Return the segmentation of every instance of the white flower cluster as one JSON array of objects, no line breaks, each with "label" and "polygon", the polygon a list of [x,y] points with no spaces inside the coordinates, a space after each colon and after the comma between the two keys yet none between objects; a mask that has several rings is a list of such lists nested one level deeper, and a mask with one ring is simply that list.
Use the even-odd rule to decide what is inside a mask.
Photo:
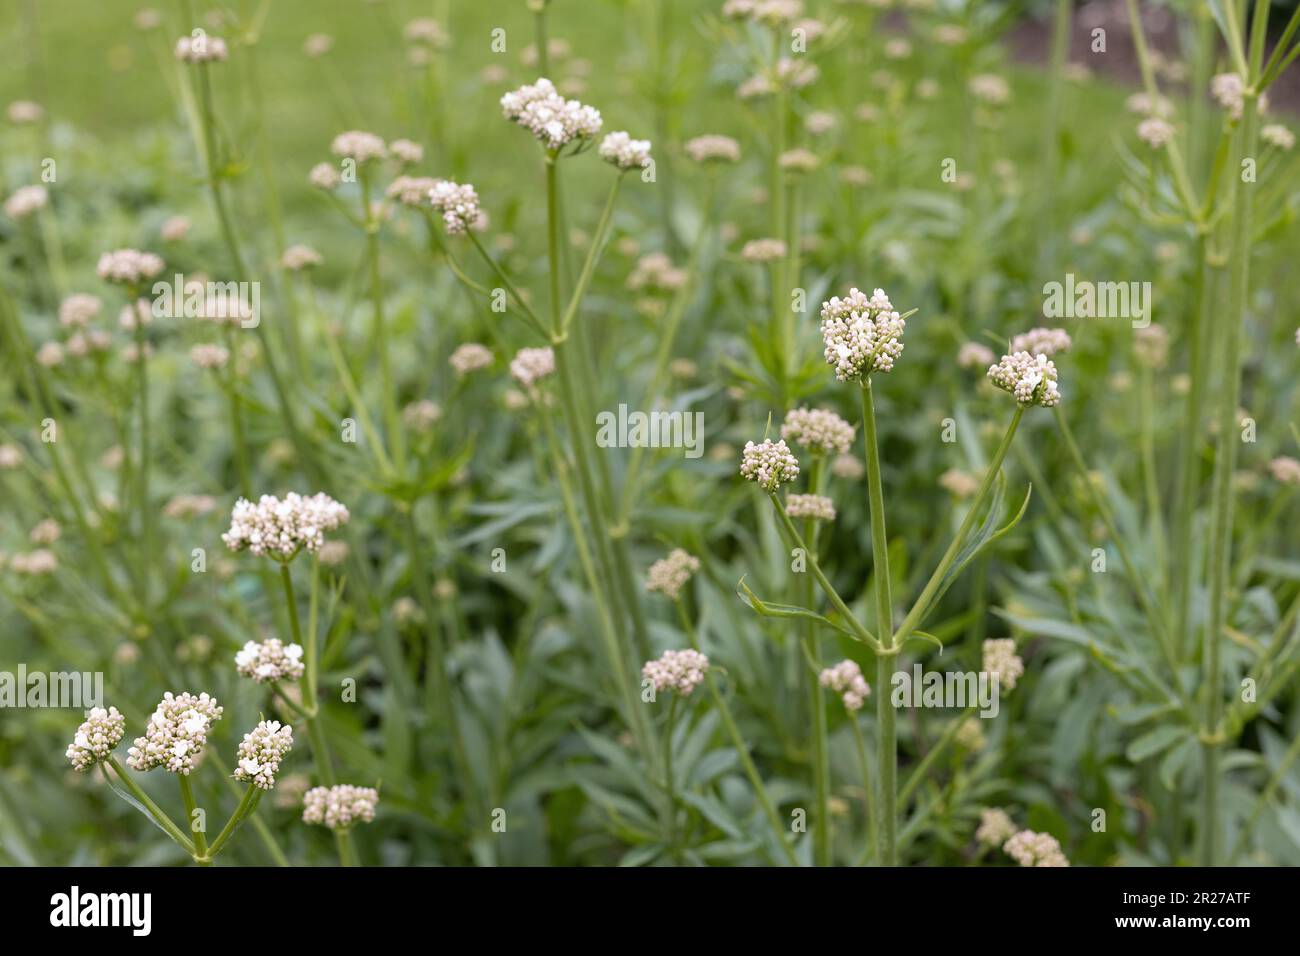
[{"label": "white flower cluster", "polygon": [[833,500],[829,497],[812,494],[788,494],[786,501],[786,514],[792,518],[831,521],[835,520],[836,512]]},{"label": "white flower cluster", "polygon": [[291,492],[282,500],[272,495],[263,495],[256,504],[240,497],[232,510],[231,527],[221,538],[231,551],[249,550],[257,556],[268,555],[279,560],[291,560],[302,548],[315,553],[324,542],[323,534],[348,522],[350,515],[346,507],[323,493],[305,497]]},{"label": "white flower cluster", "polygon": [[250,783],[262,790],[269,790],[273,788],[281,760],[293,746],[292,727],[275,721],[261,720],[254,729],[245,735],[238,749],[237,765],[232,777],[238,780]]},{"label": "white flower cluster", "polygon": [[320,265],[323,261],[322,256],[314,249],[308,246],[300,244],[295,244],[285,249],[281,257],[280,264],[289,271],[299,271]]},{"label": "white flower cluster", "polygon": [[331,143],[331,152],[338,156],[352,159],[359,164],[385,159],[388,154],[387,146],[383,139],[375,134],[363,131],[352,130],[338,134]]},{"label": "white flower cluster", "polygon": [[442,407],[437,403],[427,399],[422,399],[410,403],[403,408],[402,416],[405,424],[413,429],[422,433],[427,432],[443,417]]},{"label": "white flower cluster", "polygon": [[526,84],[503,95],[500,102],[505,117],[528,130],[550,150],[558,150],[575,141],[591,139],[600,132],[602,121],[600,112],[573,99],[566,99],[558,93],[549,79],[540,78],[533,84]]},{"label": "white flower cluster", "polygon": [[959,725],[954,735],[954,741],[959,747],[972,752],[981,750],[986,746],[987,740],[982,728],[980,718],[974,715],[968,718]]},{"label": "white flower cluster", "polygon": [[870,695],[871,689],[864,677],[858,664],[850,659],[845,659],[832,667],[822,670],[819,676],[820,685],[842,695],[843,704],[848,711],[857,713],[864,705],[866,697]]},{"label": "white flower cluster", "polygon": [[1022,867],[1070,867],[1058,841],[1049,834],[1032,831],[1026,829],[1013,834],[1003,845],[1003,850]]},{"label": "white flower cluster", "polygon": [[18,188],[4,203],[4,209],[7,215],[16,220],[25,219],[47,205],[48,201],[48,192],[44,186],[36,185],[29,185]]},{"label": "white flower cluster", "polygon": [[626,131],[617,131],[606,134],[597,150],[601,158],[623,170],[648,167],[651,162],[651,141],[632,139]]},{"label": "white flower cluster", "polygon": [[780,432],[782,438],[808,448],[812,453],[847,453],[855,438],[855,427],[833,411],[826,409],[811,409],[802,406],[787,413]]},{"label": "white flower cluster", "polygon": [[428,197],[434,208],[442,213],[444,224],[449,234],[458,235],[465,233],[467,229],[481,227],[484,218],[475,188],[468,184],[460,184],[446,180],[437,180],[429,190]]},{"label": "white flower cluster", "polygon": [[216,507],[216,499],[210,495],[198,494],[178,494],[169,500],[163,507],[163,514],[170,518],[190,518],[211,512]]},{"label": "white flower cluster", "polygon": [[[1240,120],[1243,114],[1246,86],[1240,75],[1234,72],[1215,75],[1211,80],[1211,95],[1230,115],[1233,120]],[[1268,109],[1268,97],[1261,93],[1258,98],[1258,112],[1262,114]]]},{"label": "white flower cluster", "polygon": [[389,143],[389,149],[393,156],[403,165],[413,165],[418,163],[423,159],[424,153],[423,147],[409,139],[400,138]]},{"label": "white flower cluster", "polygon": [[533,392],[538,381],[554,373],[556,369],[554,351],[550,346],[539,348],[521,348],[510,363],[510,371],[515,380],[527,391]]},{"label": "white flower cluster", "polygon": [[60,304],[58,314],[60,325],[67,328],[84,328],[100,313],[102,306],[101,300],[92,294],[78,293],[66,297]]},{"label": "white flower cluster", "polygon": [[484,368],[489,367],[493,361],[493,355],[489,348],[479,343],[464,343],[454,350],[449,360],[454,370],[459,377]]},{"label": "white flower cluster", "polygon": [[58,560],[56,555],[48,549],[40,548],[26,553],[14,554],[9,560],[9,568],[16,574],[22,574],[32,576],[51,574],[58,568]]},{"label": "white flower cluster", "polygon": [[996,356],[990,348],[980,343],[974,342],[966,342],[960,347],[957,358],[958,365],[963,368],[986,367],[996,361]]},{"label": "white flower cluster", "polygon": [[1157,117],[1148,117],[1140,122],[1137,128],[1137,136],[1153,149],[1161,149],[1174,137],[1175,129],[1173,125],[1164,119]]},{"label": "white flower cluster", "polygon": [[751,441],[747,442],[743,451],[740,472],[745,479],[753,481],[766,491],[774,492],[784,483],[795,479],[799,473],[798,459],[791,453],[784,439],[776,442],[765,440],[759,445]]},{"label": "white flower cluster", "polygon": [[941,474],[938,480],[938,484],[958,499],[967,499],[974,495],[980,486],[980,480],[973,475],[961,469],[952,468]]},{"label": "white flower cluster", "polygon": [[985,808],[980,811],[980,824],[976,832],[976,841],[983,846],[994,847],[1001,846],[1016,833],[1016,828],[1014,823],[1006,812],[1000,808]]},{"label": "white flower cluster", "polygon": [[691,577],[700,567],[700,560],[682,549],[678,548],[669,553],[667,557],[654,562],[648,570],[645,587],[647,591],[661,593],[671,599],[676,600],[681,590],[689,581]]},{"label": "white flower cluster", "polygon": [[642,676],[651,682],[657,691],[674,690],[683,696],[689,696],[692,692],[703,680],[710,666],[708,658],[704,654],[692,649],[667,650],[656,660],[646,662],[642,669]]},{"label": "white flower cluster", "polygon": [[314,787],[303,795],[303,822],[309,824],[321,824],[335,830],[347,829],[357,822],[369,822],[373,820],[379,796],[377,789],[344,784],[331,787]]},{"label": "white flower cluster", "polygon": [[167,691],[148,722],[144,736],[138,737],[128,752],[127,765],[138,771],[147,771],[160,767],[174,773],[188,775],[201,755],[211,725],[222,716],[223,710],[206,692],[197,697],[187,692],[176,696]]},{"label": "white flower cluster", "polygon": [[768,263],[782,259],[787,255],[787,247],[785,241],[775,238],[762,238],[749,241],[743,246],[740,254],[742,259],[748,262],[761,264]]},{"label": "white flower cluster", "polygon": [[1019,351],[1005,356],[998,363],[990,366],[988,376],[998,387],[1013,394],[1019,404],[1051,407],[1059,404],[1060,394],[1057,382],[1057,371],[1053,362],[1043,353],[1033,357],[1029,352]]},{"label": "white flower cluster", "polygon": [[996,74],[979,74],[971,77],[968,87],[973,96],[983,102],[993,105],[998,105],[1006,103],[1010,97],[1010,88],[1005,78]]},{"label": "white flower cluster", "polygon": [[123,284],[134,285],[158,275],[164,267],[164,261],[158,255],[129,248],[124,248],[102,254],[97,265],[98,276],[106,281]]},{"label": "white flower cluster", "polygon": [[86,771],[99,762],[106,760],[124,735],[125,720],[115,707],[105,708],[94,708],[89,711],[86,719],[78,728],[72,744],[67,748],[66,755],[76,771]]},{"label": "white flower cluster", "polygon": [[1153,323],[1134,331],[1134,353],[1139,362],[1150,368],[1156,369],[1161,368],[1167,363],[1169,350],[1169,332],[1164,326]]},{"label": "white flower cluster", "polygon": [[1147,92],[1139,92],[1129,96],[1126,101],[1126,108],[1131,112],[1142,115],[1167,119],[1174,115],[1174,107],[1172,101],[1160,94],[1153,98]]},{"label": "white flower cluster", "polygon": [[179,38],[174,49],[175,58],[180,61],[196,64],[214,62],[225,62],[228,58],[228,50],[225,42],[222,38],[208,36],[198,31],[197,35],[187,35]]},{"label": "white flower cluster", "polygon": [[905,330],[905,321],[894,309],[884,290],[876,289],[870,297],[853,287],[846,298],[833,297],[821,306],[821,330],[825,346],[824,357],[828,364],[834,367],[837,379],[843,381],[858,379],[865,374],[890,371],[904,347],[902,337]]},{"label": "white flower cluster", "polygon": [[393,180],[386,189],[385,194],[389,199],[393,199],[405,206],[416,207],[425,205],[430,199],[430,192],[439,181],[432,177],[400,175]]},{"label": "white flower cluster", "polygon": [[985,673],[997,677],[1001,688],[1007,690],[1014,689],[1018,680],[1025,672],[1024,662],[1016,653],[1016,645],[1013,638],[987,639],[982,644],[983,657],[981,670]]},{"label": "white flower cluster", "polygon": [[1263,127],[1260,131],[1260,139],[1265,143],[1276,147],[1285,151],[1289,151],[1294,148],[1296,140],[1295,134],[1285,126],[1280,124],[1270,124]]},{"label": "white flower cluster", "polygon": [[1268,467],[1273,478],[1280,483],[1300,486],[1300,460],[1287,456],[1280,456],[1271,460]]},{"label": "white flower cluster", "polygon": [[341,177],[337,169],[330,163],[322,162],[313,166],[309,173],[308,180],[311,186],[327,191],[335,189],[341,184]]},{"label": "white flower cluster", "polygon": [[686,153],[691,160],[698,163],[719,162],[737,163],[741,156],[739,143],[733,138],[724,135],[712,134],[705,134],[688,140],[684,145]]},{"label": "white flower cluster", "polygon": [[1050,357],[1058,353],[1067,351],[1072,345],[1071,337],[1065,329],[1055,328],[1036,327],[1025,333],[1020,334],[1011,339],[1010,352],[1028,352],[1034,355],[1042,354]]},{"label": "white flower cluster", "polygon": [[285,644],[275,637],[261,642],[249,641],[235,654],[236,672],[259,683],[298,679],[304,673],[303,648],[297,643]]},{"label": "white flower cluster", "polygon": [[189,354],[192,362],[197,366],[204,369],[217,369],[224,368],[229,360],[229,351],[222,346],[214,344],[199,344],[192,347]]},{"label": "white flower cluster", "polygon": [[627,287],[634,290],[647,289],[658,291],[669,292],[678,290],[685,284],[687,277],[686,271],[674,265],[668,255],[655,251],[640,258],[627,280]]}]

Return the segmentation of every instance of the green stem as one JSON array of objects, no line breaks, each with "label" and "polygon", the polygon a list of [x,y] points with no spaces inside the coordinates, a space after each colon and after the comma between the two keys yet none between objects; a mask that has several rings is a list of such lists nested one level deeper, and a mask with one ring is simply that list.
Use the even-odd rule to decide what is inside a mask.
[{"label": "green stem", "polygon": [[192,834],[195,847],[194,857],[200,866],[207,866],[211,863],[207,853],[206,835],[203,828],[195,829],[195,814],[197,808],[191,783],[188,775],[180,774],[178,778],[183,801],[186,810],[187,824]]},{"label": "green stem", "polygon": [[251,783],[247,787],[237,807],[216,839],[207,854],[208,863],[215,858],[238,827],[256,808],[261,798],[263,791]]},{"label": "green stem", "polygon": [[195,852],[194,845],[171,819],[134,781],[122,767],[115,757],[110,755],[105,763],[116,772],[119,779],[127,788],[135,798],[174,841],[192,857]]}]

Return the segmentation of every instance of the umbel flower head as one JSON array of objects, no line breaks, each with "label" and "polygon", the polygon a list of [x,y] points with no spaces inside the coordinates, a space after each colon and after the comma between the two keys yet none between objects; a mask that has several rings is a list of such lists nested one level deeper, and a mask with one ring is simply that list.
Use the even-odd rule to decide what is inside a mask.
[{"label": "umbel flower head", "polygon": [[794,480],[799,474],[798,460],[790,451],[784,439],[775,442],[765,440],[760,444],[748,441],[743,451],[740,472],[745,479],[753,481],[766,491],[775,492],[783,483]]},{"label": "umbel flower head", "polygon": [[293,743],[292,728],[277,721],[261,720],[254,729],[245,735],[238,749],[237,765],[232,777],[238,780],[250,783],[262,790],[269,790],[274,786],[281,759],[289,752]]},{"label": "umbel flower head", "polygon": [[347,508],[324,493],[305,497],[291,492],[282,500],[272,495],[263,495],[256,504],[240,497],[232,510],[231,527],[221,538],[231,551],[249,550],[257,556],[267,555],[281,561],[289,561],[301,550],[316,552],[324,542],[324,533],[335,530],[349,521],[350,515]]},{"label": "umbel flower head", "polygon": [[651,163],[651,141],[632,139],[625,130],[608,133],[603,139],[598,150],[600,157],[621,170],[648,167]]},{"label": "umbel flower head", "polygon": [[815,454],[842,454],[848,452],[854,440],[855,427],[831,410],[801,407],[788,412],[781,428],[781,439],[795,442]]},{"label": "umbel flower head", "polygon": [[379,796],[377,789],[344,784],[330,787],[318,787],[308,790],[303,796],[303,823],[323,825],[335,830],[345,830],[358,822],[369,822],[373,820]]},{"label": "umbel flower head", "polygon": [[976,832],[976,841],[984,846],[995,847],[1003,844],[1016,833],[1016,828],[1014,823],[1006,812],[1000,808],[985,808],[980,811],[980,824]]},{"label": "umbel flower head", "polygon": [[102,308],[102,301],[96,296],[83,293],[77,293],[66,297],[59,305],[58,316],[60,325],[66,328],[84,328],[95,318],[99,315]]},{"label": "umbel flower head", "polygon": [[532,348],[527,347],[519,350],[510,365],[511,374],[520,385],[532,395],[535,391],[536,383],[556,371],[554,352],[551,347]]},{"label": "umbel flower head", "polygon": [[844,707],[851,712],[856,712],[864,706],[865,698],[871,694],[870,686],[864,677],[858,664],[850,659],[845,659],[832,667],[822,670],[819,676],[819,684],[841,694]]},{"label": "umbel flower head", "polygon": [[1034,356],[1027,352],[1019,351],[1005,356],[996,364],[991,365],[988,371],[988,378],[1000,388],[1012,394],[1020,405],[1051,407],[1059,404],[1060,396],[1055,365],[1044,353]]},{"label": "umbel flower head", "polygon": [[734,138],[717,134],[706,134],[687,140],[683,147],[691,161],[701,164],[715,162],[736,163],[741,159],[740,145]]},{"label": "umbel flower head", "polygon": [[149,721],[144,735],[137,738],[128,752],[127,763],[133,769],[146,772],[161,766],[169,772],[188,775],[201,755],[210,726],[222,716],[223,710],[206,692],[196,696],[186,692],[176,696],[167,691]]},{"label": "umbel flower head", "polygon": [[700,567],[700,560],[682,549],[678,548],[670,552],[668,556],[653,563],[649,569],[645,586],[647,591],[661,593],[671,599],[676,600],[681,590],[689,581],[691,577]]},{"label": "umbel flower head", "polygon": [[683,696],[689,696],[696,687],[703,681],[710,665],[707,657],[694,649],[666,650],[659,659],[646,662],[642,670],[643,678],[651,682],[656,691],[673,690]]},{"label": "umbel flower head", "polygon": [[455,349],[449,360],[454,370],[458,376],[463,376],[483,368],[489,367],[493,361],[493,356],[490,349],[480,343],[471,342],[462,344]]},{"label": "umbel flower head", "polygon": [[1003,846],[1004,851],[1022,867],[1070,867],[1069,861],[1065,856],[1058,841],[1051,834],[1037,832],[1026,829],[1018,832],[1008,838]]},{"label": "umbel flower head", "polygon": [[480,207],[477,194],[473,186],[468,184],[459,184],[446,180],[437,180],[428,191],[428,197],[433,207],[442,213],[444,224],[449,234],[458,235],[465,233],[467,229],[481,227],[485,215]]},{"label": "umbel flower head", "polygon": [[90,709],[87,718],[78,728],[72,744],[67,748],[66,755],[75,770],[84,772],[99,762],[106,760],[124,735],[125,720],[115,707]]},{"label": "umbel flower head", "polygon": [[387,146],[383,139],[375,134],[363,131],[352,130],[338,134],[331,143],[331,152],[338,156],[351,159],[360,164],[385,159],[388,154]]},{"label": "umbel flower head", "polygon": [[1042,354],[1050,357],[1058,353],[1068,351],[1072,344],[1072,340],[1066,329],[1037,327],[1016,336],[1010,341],[1010,351],[1014,353],[1022,351],[1035,355]]},{"label": "umbel flower head", "polygon": [[905,321],[894,309],[884,290],[876,289],[870,297],[853,287],[846,298],[833,297],[824,303],[821,310],[821,329],[825,347],[824,358],[834,369],[839,381],[855,380],[872,373],[890,371],[903,349],[902,335],[905,329]]},{"label": "umbel flower head", "polygon": [[166,265],[160,256],[130,248],[123,248],[102,254],[97,265],[98,276],[108,282],[127,285],[138,285],[143,281],[157,276]]},{"label": "umbel flower head", "polygon": [[7,215],[16,220],[25,219],[48,204],[48,193],[44,186],[36,185],[29,185],[18,188],[4,203],[4,209]]},{"label": "umbel flower head", "polygon": [[1009,690],[1014,688],[1018,679],[1023,675],[1025,670],[1023,661],[1016,653],[1015,639],[1006,638],[984,640],[982,647],[983,652],[982,671],[998,678],[1000,687]]},{"label": "umbel flower head", "polygon": [[601,131],[602,121],[600,112],[574,99],[566,99],[557,92],[552,82],[546,78],[540,78],[533,84],[526,84],[503,95],[500,101],[504,116],[526,129],[549,150],[556,151],[571,143],[589,141]]},{"label": "umbel flower head", "polygon": [[836,514],[834,503],[830,497],[812,494],[788,494],[786,501],[786,514],[792,518],[831,521],[835,520]]},{"label": "umbel flower head", "polygon": [[237,672],[259,683],[298,679],[304,673],[303,648],[295,642],[285,646],[278,638],[271,638],[260,643],[252,641],[247,642],[235,656]]}]

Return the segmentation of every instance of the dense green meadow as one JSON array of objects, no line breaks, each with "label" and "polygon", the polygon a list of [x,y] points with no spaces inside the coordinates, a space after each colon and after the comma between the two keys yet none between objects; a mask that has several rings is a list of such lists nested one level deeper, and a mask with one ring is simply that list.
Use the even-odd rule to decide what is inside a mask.
[{"label": "dense green meadow", "polygon": [[[1299,304],[1295,117],[1261,97],[1297,43],[1291,11],[1263,3],[1144,3],[1096,28],[1070,3],[739,0],[267,0],[58,3],[8,0],[0,15],[0,602],[0,862],[12,865],[1013,865],[1300,864]],[[102,701],[58,701],[53,677],[38,701],[24,675],[102,674]],[[255,296],[255,312],[213,312],[235,286]],[[1144,32],[1163,17],[1178,25],[1148,50]],[[1017,61],[1032,22],[1046,48]]]}]

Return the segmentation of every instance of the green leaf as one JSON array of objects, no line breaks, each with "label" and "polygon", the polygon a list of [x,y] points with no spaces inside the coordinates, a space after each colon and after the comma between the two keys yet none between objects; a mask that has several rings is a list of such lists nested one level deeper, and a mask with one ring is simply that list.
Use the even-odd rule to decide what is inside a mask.
[{"label": "green leaf", "polygon": [[1028,489],[1020,507],[1007,523],[998,528],[997,523],[1001,518],[1006,482],[1003,472],[999,471],[990,504],[984,520],[980,527],[961,549],[941,581],[930,603],[920,617],[922,621],[970,562],[982,552],[1017,526],[1025,514],[1032,494],[1032,484]]},{"label": "green leaf", "polygon": [[1177,788],[1178,777],[1197,752],[1197,744],[1195,739],[1189,735],[1177,746],[1168,752],[1161,762],[1159,770],[1159,778],[1168,789],[1176,792]]},{"label": "green leaf", "polygon": [[1135,739],[1127,748],[1126,755],[1129,760],[1135,763],[1141,762],[1166,750],[1176,742],[1188,735],[1187,728],[1179,726],[1164,726],[1155,729]]},{"label": "green leaf", "polygon": [[827,618],[808,609],[799,606],[767,603],[758,598],[746,584],[743,577],[738,583],[737,595],[743,602],[761,616],[773,618],[810,620],[814,622],[833,629],[861,643],[861,638],[854,632],[833,622]]},{"label": "green leaf", "polygon": [[101,775],[115,794],[133,807],[163,833],[167,835],[170,841],[173,837],[146,808],[118,782],[114,780],[112,775],[104,770]]}]

